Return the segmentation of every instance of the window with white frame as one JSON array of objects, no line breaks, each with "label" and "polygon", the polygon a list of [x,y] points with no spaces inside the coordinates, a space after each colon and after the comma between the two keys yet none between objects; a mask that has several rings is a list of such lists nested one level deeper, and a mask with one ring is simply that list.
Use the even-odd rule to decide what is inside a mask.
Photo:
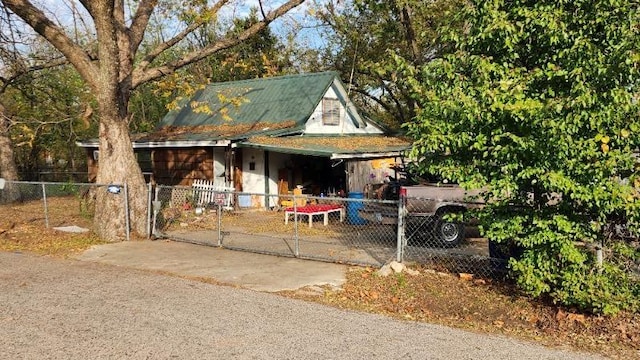
[{"label": "window with white frame", "polygon": [[340,125],[340,103],[338,99],[324,98],[322,104],[322,119],[323,125]]}]

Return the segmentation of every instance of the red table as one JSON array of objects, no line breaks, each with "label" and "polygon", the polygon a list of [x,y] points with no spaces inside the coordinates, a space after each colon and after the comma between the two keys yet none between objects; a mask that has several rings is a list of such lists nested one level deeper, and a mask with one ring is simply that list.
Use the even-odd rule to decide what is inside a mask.
[{"label": "red table", "polygon": [[288,224],[289,215],[305,215],[308,217],[309,227],[312,227],[312,221],[313,215],[324,215],[324,226],[328,225],[328,217],[329,213],[336,212],[340,212],[340,222],[344,222],[344,210],[343,206],[339,205],[329,204],[313,204],[297,207],[289,207],[285,209],[285,224]]}]

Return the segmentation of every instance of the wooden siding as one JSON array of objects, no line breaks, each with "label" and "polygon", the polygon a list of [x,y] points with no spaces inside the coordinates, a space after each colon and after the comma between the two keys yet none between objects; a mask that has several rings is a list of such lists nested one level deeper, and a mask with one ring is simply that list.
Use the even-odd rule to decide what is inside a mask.
[{"label": "wooden siding", "polygon": [[96,182],[97,175],[98,171],[98,162],[94,159],[93,152],[98,149],[94,148],[86,148],[87,162],[88,181],[94,183],[92,182]]},{"label": "wooden siding", "polygon": [[214,176],[213,171],[213,153],[211,148],[168,148],[166,149],[157,149],[153,151],[153,165],[154,179],[158,184],[167,185],[180,185],[191,186],[193,179],[203,179],[212,180]]},{"label": "wooden siding", "polygon": [[396,161],[394,158],[386,158],[382,159],[356,160],[347,160],[347,168],[348,192],[365,192],[365,187],[378,185],[384,183],[386,178],[389,176],[393,178],[395,177],[395,171],[391,168]]},{"label": "wooden siding", "polygon": [[[146,149],[134,149],[135,154],[139,164],[142,172],[145,174],[145,180],[150,182],[150,175],[153,170],[152,158],[151,151]],[[96,182],[99,165],[99,152],[98,157],[97,161],[94,157],[94,152],[98,150],[97,148],[86,148],[87,163],[88,181],[91,182]]]}]

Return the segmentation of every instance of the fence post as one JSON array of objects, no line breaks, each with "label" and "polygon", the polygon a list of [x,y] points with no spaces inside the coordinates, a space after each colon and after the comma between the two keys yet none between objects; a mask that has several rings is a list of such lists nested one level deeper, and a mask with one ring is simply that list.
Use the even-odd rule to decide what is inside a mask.
[{"label": "fence post", "polygon": [[46,186],[44,182],[40,185],[42,185],[43,196],[44,208],[45,218],[45,222],[46,228],[49,228],[48,209],[46,193]]},{"label": "fence post", "polygon": [[603,263],[603,254],[604,242],[601,240],[599,245],[596,246],[596,259],[597,269],[600,273],[602,271]]},{"label": "fence post", "polygon": [[152,186],[151,182],[149,183],[148,184],[148,192],[147,213],[147,228],[146,226],[147,234],[147,239],[150,239],[152,230],[151,231],[152,223],[151,225],[152,213]]},{"label": "fence post", "polygon": [[222,204],[218,202],[217,205],[217,222],[218,238],[218,242],[217,246],[220,247],[222,246]]},{"label": "fence post", "polygon": [[124,197],[125,217],[125,230],[126,240],[129,241],[130,239],[130,231],[129,216],[129,212],[128,191],[128,187],[126,181],[124,184]]},{"label": "fence post", "polygon": [[294,193],[293,197],[294,219],[294,255],[295,257],[299,257],[299,239],[298,224],[297,203],[296,195]]},{"label": "fence post", "polygon": [[405,212],[406,196],[406,189],[401,187],[400,189],[398,205],[398,212],[397,235],[397,256],[396,261],[403,262],[404,258],[405,242],[404,240],[405,236],[405,218],[406,210]]}]

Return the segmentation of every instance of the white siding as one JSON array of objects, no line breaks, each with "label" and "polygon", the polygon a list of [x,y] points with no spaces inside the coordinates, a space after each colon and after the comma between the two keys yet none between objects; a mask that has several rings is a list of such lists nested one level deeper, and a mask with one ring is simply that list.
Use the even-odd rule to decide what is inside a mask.
[{"label": "white siding", "polygon": [[[346,111],[345,104],[341,102],[340,109],[340,125],[323,125],[322,118],[322,100],[316,108],[306,123],[305,134],[380,134],[384,131],[371,124],[367,124],[367,126],[358,128],[356,125],[357,121],[353,117],[353,115]],[[324,98],[331,99],[339,99],[338,93],[341,93],[343,98],[346,98],[346,94],[341,86],[336,82],[334,82],[324,95]],[[352,113],[356,108],[352,105]]]},{"label": "white siding", "polygon": [[[243,159],[242,170],[243,192],[264,194],[265,190],[265,182],[264,151],[258,149],[244,148],[242,157]],[[264,196],[252,195],[251,198],[251,207],[264,207]],[[251,171],[251,163],[254,163],[255,168]]]},{"label": "white siding", "polygon": [[[273,152],[269,152],[269,172],[270,178],[268,179],[269,183],[269,194],[274,195],[278,195],[278,170],[285,167],[287,161],[292,157],[288,154],[279,153]],[[272,196],[268,199],[270,199],[269,206],[272,207],[278,206],[277,205],[278,196]]]},{"label": "white siding", "polygon": [[221,148],[213,147],[213,178],[215,186],[226,186],[225,179],[225,149]]},{"label": "white siding", "polygon": [[[265,178],[264,174],[265,166],[265,155],[263,150],[255,149],[243,148],[243,192],[261,194],[265,194],[265,179],[269,185],[268,193],[274,196],[269,196],[269,207],[273,207],[277,206],[278,194],[278,170],[286,166],[286,162],[291,158],[289,154],[278,153],[274,152],[269,152],[269,178]],[[264,207],[264,196],[252,195],[251,200],[252,207]],[[255,161],[255,170],[250,170],[250,163]]]}]

